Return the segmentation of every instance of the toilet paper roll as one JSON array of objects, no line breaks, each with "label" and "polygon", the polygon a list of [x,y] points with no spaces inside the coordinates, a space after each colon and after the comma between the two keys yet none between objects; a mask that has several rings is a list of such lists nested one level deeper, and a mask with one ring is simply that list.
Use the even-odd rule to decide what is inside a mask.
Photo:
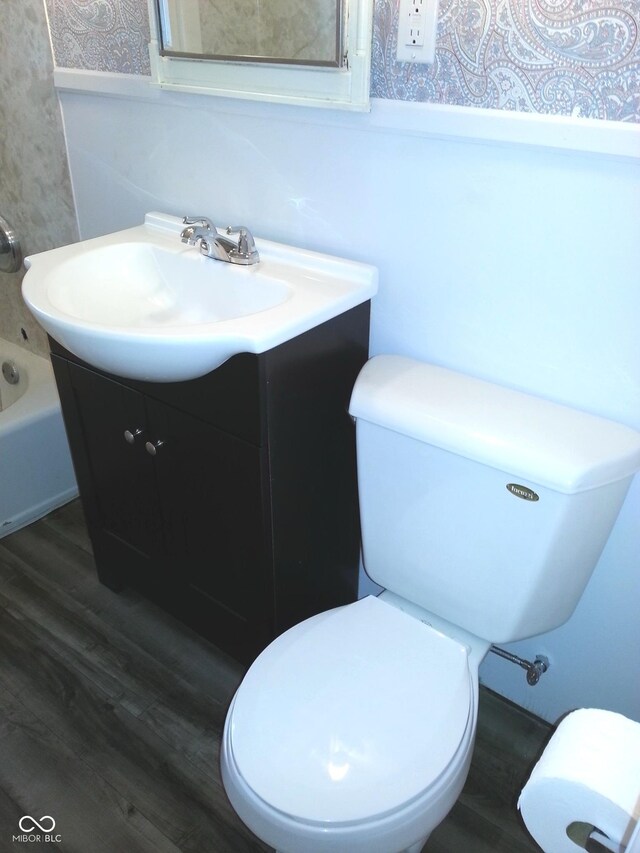
[{"label": "toilet paper roll", "polygon": [[640,815],[640,725],[617,713],[595,709],[581,709],[570,714],[560,723],[521,793],[518,805],[527,828],[533,837],[546,853],[576,853],[583,848],[567,836],[567,827],[576,822],[593,825],[612,840],[622,844],[628,844]]}]

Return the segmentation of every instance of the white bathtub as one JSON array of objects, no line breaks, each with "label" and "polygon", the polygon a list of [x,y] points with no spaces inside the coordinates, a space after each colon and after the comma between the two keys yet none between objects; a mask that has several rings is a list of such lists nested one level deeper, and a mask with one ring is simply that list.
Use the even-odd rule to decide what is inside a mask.
[{"label": "white bathtub", "polygon": [[62,418],[59,400],[51,366],[48,361],[0,338],[0,369],[6,362],[17,367],[19,378],[17,384],[9,384],[0,370],[0,538],[21,528],[75,497],[78,492]]}]

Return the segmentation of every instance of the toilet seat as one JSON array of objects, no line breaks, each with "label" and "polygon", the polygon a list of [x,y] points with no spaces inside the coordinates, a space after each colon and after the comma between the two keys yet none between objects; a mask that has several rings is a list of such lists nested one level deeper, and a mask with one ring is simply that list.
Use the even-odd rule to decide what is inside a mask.
[{"label": "toilet seat", "polygon": [[271,807],[299,821],[318,824],[347,824],[377,818],[405,806],[432,786],[447,769],[472,722],[473,689],[466,646],[373,596],[311,618],[277,638],[254,662],[238,690],[229,716],[228,743],[237,770],[251,790]]}]

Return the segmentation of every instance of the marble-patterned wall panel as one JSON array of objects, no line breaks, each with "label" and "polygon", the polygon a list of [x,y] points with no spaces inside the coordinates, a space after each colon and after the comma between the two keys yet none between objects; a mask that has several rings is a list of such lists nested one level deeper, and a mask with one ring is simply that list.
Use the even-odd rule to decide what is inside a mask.
[{"label": "marble-patterned wall panel", "polygon": [[[398,0],[375,0],[371,95],[382,98],[587,117],[640,123],[640,0],[440,0],[436,61],[432,66],[400,63],[395,60],[398,18]],[[60,66],[148,73],[146,42],[148,27],[146,0],[47,0],[56,60]]]},{"label": "marble-patterned wall panel", "polygon": [[[53,65],[43,0],[21,0],[20,3],[4,3],[0,36],[0,173],[0,212],[16,231],[25,255],[42,251],[77,240],[77,230],[59,105],[53,86]],[[0,337],[25,346],[42,355],[48,351],[45,335],[24,305],[21,295],[22,273],[0,273]]]}]

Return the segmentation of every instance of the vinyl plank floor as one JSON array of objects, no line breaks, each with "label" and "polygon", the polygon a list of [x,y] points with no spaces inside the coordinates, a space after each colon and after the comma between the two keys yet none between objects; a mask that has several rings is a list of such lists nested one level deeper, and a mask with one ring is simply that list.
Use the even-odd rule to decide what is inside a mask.
[{"label": "vinyl plank floor", "polygon": [[[17,822],[22,815],[33,815],[38,821],[45,815],[56,816],[55,834],[61,836],[60,842],[36,844],[36,849],[88,850],[94,853],[112,853],[119,850],[135,853],[176,853],[179,849],[127,799],[98,775],[61,739],[25,707],[25,703],[4,688],[0,701],[0,709],[4,723],[0,737],[0,787],[8,804],[3,810],[3,832],[9,830],[12,837],[21,833]],[[10,849],[7,835],[2,839],[7,845],[1,849]]]},{"label": "vinyl plank floor", "polygon": [[[98,583],[80,504],[76,501],[25,529],[0,540],[0,853],[15,851],[21,816],[54,816],[60,840],[45,844],[29,843],[29,850],[59,850],[69,853],[256,853],[270,850],[244,827],[227,801],[218,772],[219,746],[226,708],[244,672],[241,666],[138,594],[127,590],[118,596]],[[548,732],[545,726],[483,691],[476,753],[468,783],[452,813],[428,840],[423,853],[532,853],[538,849],[522,827],[513,802]]]}]

